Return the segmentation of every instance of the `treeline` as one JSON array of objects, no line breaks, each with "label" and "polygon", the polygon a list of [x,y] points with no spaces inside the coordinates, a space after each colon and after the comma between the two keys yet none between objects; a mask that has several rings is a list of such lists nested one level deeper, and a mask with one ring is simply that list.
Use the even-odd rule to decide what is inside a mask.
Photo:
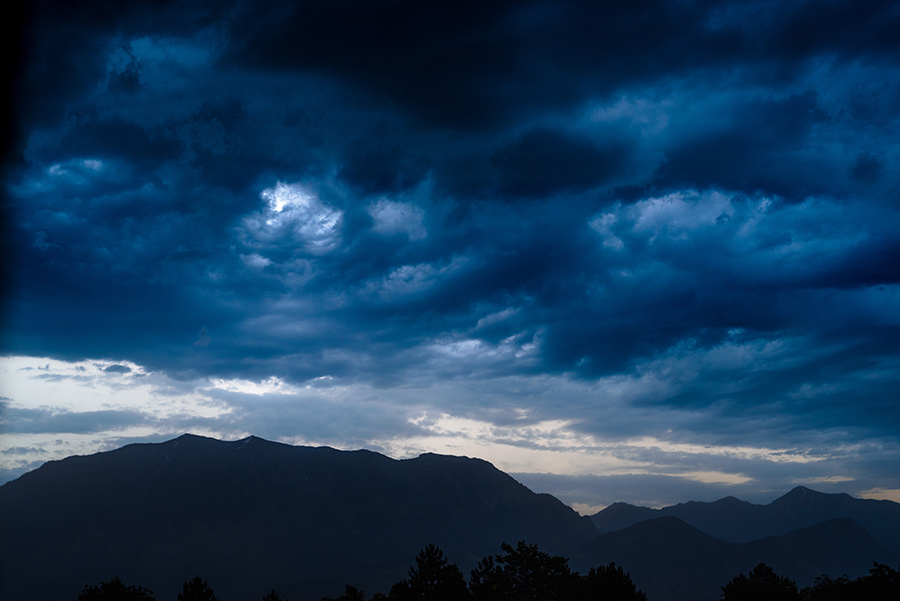
[{"label": "treeline", "polygon": [[900,571],[875,562],[868,575],[851,580],[846,576],[833,579],[824,575],[817,577],[814,584],[801,590],[793,580],[778,574],[770,567],[763,563],[756,566],[748,575],[740,574],[729,581],[722,589],[721,601],[900,601]]},{"label": "treeline", "polygon": [[[140,586],[126,585],[117,577],[109,581],[96,586],[86,585],[78,596],[78,601],[155,601],[152,591]],[[182,590],[177,596],[177,601],[219,601],[211,587],[201,577],[197,577],[183,583]],[[273,590],[264,597],[262,601],[282,601],[278,594]]]},{"label": "treeline", "polygon": [[[503,553],[485,558],[473,569],[468,584],[459,568],[448,560],[437,546],[429,545],[419,553],[406,578],[394,584],[387,595],[376,593],[371,599],[375,601],[595,601],[647,601],[646,595],[636,588],[629,575],[613,563],[593,569],[583,575],[571,570],[565,557],[550,555],[539,550],[537,546],[520,541],[515,547],[505,543],[501,546]],[[336,598],[325,597],[322,601],[365,601],[364,593],[348,585],[343,595]]]},{"label": "treeline", "polygon": [[[522,541],[514,547],[505,543],[501,547],[503,553],[482,559],[472,571],[467,583],[460,569],[446,558],[442,550],[430,544],[418,554],[405,579],[393,584],[387,594],[375,593],[369,601],[647,601],[646,595],[635,586],[628,573],[614,563],[591,569],[584,575],[570,569],[567,558],[548,554]],[[740,573],[722,587],[721,601],[895,601],[900,600],[900,571],[875,562],[868,575],[852,579],[845,576],[834,579],[824,575],[817,578],[812,586],[800,589],[793,580],[778,574],[766,564],[760,564],[747,574]],[[142,587],[125,585],[119,578],[95,586],[85,586],[77,601],[155,601],[152,591]],[[178,601],[219,601],[212,589],[201,577],[184,582]],[[321,601],[367,601],[364,592],[347,584],[344,593],[335,598],[325,597]],[[262,601],[284,601],[274,589],[262,597]]]}]

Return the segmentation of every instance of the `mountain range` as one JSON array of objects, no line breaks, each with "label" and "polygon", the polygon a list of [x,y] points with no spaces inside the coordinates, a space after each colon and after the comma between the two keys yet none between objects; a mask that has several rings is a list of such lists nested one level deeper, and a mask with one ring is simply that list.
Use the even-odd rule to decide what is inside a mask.
[{"label": "mountain range", "polygon": [[779,573],[790,576],[800,587],[811,586],[818,575],[825,574],[835,577],[847,574],[854,576],[864,575],[875,560],[895,566],[900,560],[900,555],[881,546],[865,529],[849,518],[830,520],[780,536],[763,538],[743,543],[727,542],[704,533],[676,517],[660,517],[640,522],[624,529],[604,534],[578,546],[580,552],[569,562],[585,570],[587,565],[599,565],[613,561],[625,567],[650,600],[664,601],[717,600],[722,586],[739,573],[747,573],[760,562],[766,563]]},{"label": "mountain range", "polygon": [[583,517],[550,495],[535,493],[483,460],[431,454],[397,461],[377,453],[284,445],[251,437],[232,443],[187,434],[164,443],[131,445],[112,451],[50,462],[0,487],[0,599],[75,600],[83,586],[116,577],[154,590],[158,600],[174,599],[182,582],[198,575],[208,580],[223,601],[258,598],[271,588],[296,601],[339,595],[346,583],[377,593],[404,577],[418,550],[435,542],[466,574],[482,557],[499,552],[501,542],[529,541],[547,552],[565,555],[578,571],[613,561],[626,568],[651,601],[718,598],[719,586],[763,560],[804,585],[820,574],[861,576],[873,562],[900,564],[897,533],[900,528],[900,504],[824,494],[800,487],[764,507],[729,498],[712,503],[687,503],[658,510],[617,503],[591,517]]},{"label": "mountain range", "polygon": [[693,501],[659,509],[654,509],[622,503],[615,503],[590,517],[600,533],[612,532],[649,519],[665,517],[675,517],[712,536],[731,542],[745,542],[760,538],[780,535],[836,518],[850,518],[868,530],[883,545],[900,554],[900,522],[897,518],[898,503],[885,500],[857,499],[845,494],[825,494],[800,486],[767,505],[756,505],[730,496],[713,502],[699,502]]}]

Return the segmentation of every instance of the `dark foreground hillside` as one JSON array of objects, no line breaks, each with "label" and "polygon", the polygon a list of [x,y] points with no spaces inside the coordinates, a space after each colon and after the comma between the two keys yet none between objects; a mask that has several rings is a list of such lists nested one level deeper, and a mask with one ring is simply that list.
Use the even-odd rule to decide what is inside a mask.
[{"label": "dark foreground hillside", "polygon": [[2,533],[0,599],[74,600],[83,586],[116,577],[156,590],[158,598],[175,598],[177,584],[198,573],[216,583],[223,599],[253,598],[260,589],[276,588],[293,600],[317,599],[348,582],[384,587],[403,576],[410,559],[429,542],[440,545],[456,563],[467,567],[498,548],[502,541],[529,540],[550,548],[597,534],[591,523],[553,497],[536,494],[482,460],[426,454],[415,459],[399,461],[368,451],[343,452],[328,448],[293,447],[252,437],[234,443],[187,435],[165,443],[131,445],[115,451],[49,463],[0,488],[0,529]]}]

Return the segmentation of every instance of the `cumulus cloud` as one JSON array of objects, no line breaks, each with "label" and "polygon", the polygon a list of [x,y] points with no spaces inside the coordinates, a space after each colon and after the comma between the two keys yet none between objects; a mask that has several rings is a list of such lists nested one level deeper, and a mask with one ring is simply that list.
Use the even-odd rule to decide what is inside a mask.
[{"label": "cumulus cloud", "polygon": [[340,241],[338,228],[342,216],[341,212],[326,205],[298,184],[286,184],[279,181],[274,188],[265,188],[259,195],[266,202],[266,206],[262,212],[245,219],[244,227],[249,238],[248,245],[252,247],[258,245],[289,246],[294,243],[298,244],[306,251],[313,254],[324,253],[332,249]]}]

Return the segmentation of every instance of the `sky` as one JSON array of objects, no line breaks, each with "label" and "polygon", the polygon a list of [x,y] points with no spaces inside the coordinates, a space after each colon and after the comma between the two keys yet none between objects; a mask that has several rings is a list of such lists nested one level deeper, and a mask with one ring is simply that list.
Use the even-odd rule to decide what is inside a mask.
[{"label": "sky", "polygon": [[4,116],[2,326],[0,357],[0,481],[8,481],[48,460],[195,433],[232,441],[250,435],[286,443],[372,449],[399,459],[432,452],[479,457],[586,514],[617,501],[654,506],[731,496],[766,503],[796,486],[900,501],[900,35],[900,4],[888,1],[415,2],[195,0],[74,3],[34,0],[10,19],[5,44],[19,59],[5,75],[12,105]]}]

